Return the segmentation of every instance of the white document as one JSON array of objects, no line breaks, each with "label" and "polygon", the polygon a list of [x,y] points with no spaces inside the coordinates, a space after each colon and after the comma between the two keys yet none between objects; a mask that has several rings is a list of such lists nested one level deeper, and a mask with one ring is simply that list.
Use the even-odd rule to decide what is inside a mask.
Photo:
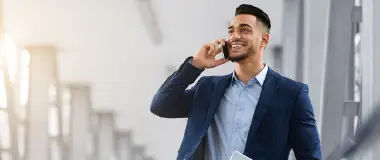
[{"label": "white document", "polygon": [[248,157],[237,151],[234,151],[230,159],[231,160],[253,160]]}]

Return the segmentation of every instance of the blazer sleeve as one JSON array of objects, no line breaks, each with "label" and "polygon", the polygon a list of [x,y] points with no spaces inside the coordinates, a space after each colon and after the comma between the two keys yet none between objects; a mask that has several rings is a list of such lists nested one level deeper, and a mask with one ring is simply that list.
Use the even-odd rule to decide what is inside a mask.
[{"label": "blazer sleeve", "polygon": [[305,83],[301,88],[297,99],[296,104],[293,110],[291,121],[290,135],[291,137],[291,144],[297,160],[321,160],[321,154],[319,134],[318,133],[311,103],[310,99],[308,95],[308,87]]},{"label": "blazer sleeve", "polygon": [[197,84],[190,89],[186,89],[190,84],[194,83],[203,70],[199,69],[195,67],[189,62],[193,57],[188,57],[185,61],[179,68],[179,69],[166,79],[166,80],[161,86],[156,93],[151,103],[150,110],[152,113],[160,117],[169,118],[187,118],[191,107],[196,88],[202,79],[199,80]]}]

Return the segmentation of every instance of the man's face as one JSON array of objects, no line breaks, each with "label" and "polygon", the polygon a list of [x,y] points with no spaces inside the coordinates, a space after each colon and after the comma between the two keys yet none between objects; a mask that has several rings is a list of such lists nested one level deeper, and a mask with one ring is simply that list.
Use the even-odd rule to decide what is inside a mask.
[{"label": "man's face", "polygon": [[229,37],[228,40],[228,44],[229,54],[231,61],[239,61],[256,54],[259,49],[260,44],[262,40],[262,36],[263,32],[262,27],[258,27],[257,22],[257,20],[255,16],[247,14],[236,15],[235,17],[228,28],[228,33]]}]

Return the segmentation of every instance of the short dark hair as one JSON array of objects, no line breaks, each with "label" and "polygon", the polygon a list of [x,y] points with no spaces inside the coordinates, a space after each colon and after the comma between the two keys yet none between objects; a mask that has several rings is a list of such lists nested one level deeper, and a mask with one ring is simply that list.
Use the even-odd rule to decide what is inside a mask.
[{"label": "short dark hair", "polygon": [[255,16],[259,22],[260,21],[268,30],[268,34],[271,27],[271,24],[269,16],[261,9],[252,5],[246,4],[241,4],[240,6],[236,8],[235,15],[236,16],[242,14],[249,14]]}]

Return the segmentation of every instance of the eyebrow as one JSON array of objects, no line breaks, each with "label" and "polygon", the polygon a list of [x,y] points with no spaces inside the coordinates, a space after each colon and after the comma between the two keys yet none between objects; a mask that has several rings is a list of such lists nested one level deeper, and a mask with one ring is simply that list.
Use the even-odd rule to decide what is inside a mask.
[{"label": "eyebrow", "polygon": [[[237,26],[239,27],[247,27],[252,28],[249,24],[243,23],[242,23]],[[227,28],[229,29],[233,29],[234,27],[235,26],[231,25]]]}]

